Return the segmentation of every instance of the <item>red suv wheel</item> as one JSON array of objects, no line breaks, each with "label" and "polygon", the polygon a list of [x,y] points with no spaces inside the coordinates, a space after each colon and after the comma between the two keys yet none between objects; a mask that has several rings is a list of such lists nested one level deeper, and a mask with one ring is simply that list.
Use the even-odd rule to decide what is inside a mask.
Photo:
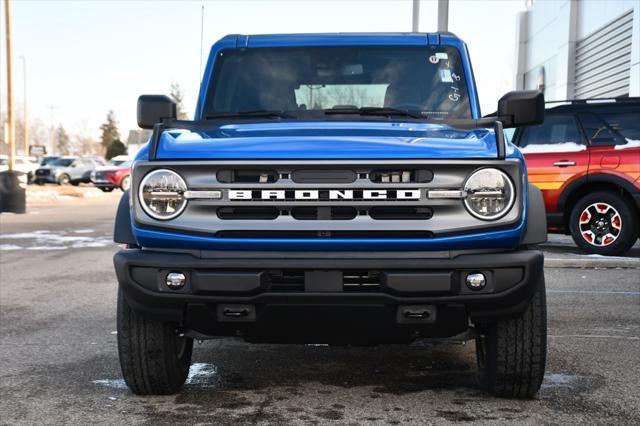
[{"label": "red suv wheel", "polygon": [[632,247],[638,236],[638,222],[633,206],[622,197],[614,193],[602,192],[594,192],[583,197],[575,204],[570,215],[570,221],[569,226],[571,234],[575,242],[581,249],[590,253],[605,255],[618,255],[624,253]]}]

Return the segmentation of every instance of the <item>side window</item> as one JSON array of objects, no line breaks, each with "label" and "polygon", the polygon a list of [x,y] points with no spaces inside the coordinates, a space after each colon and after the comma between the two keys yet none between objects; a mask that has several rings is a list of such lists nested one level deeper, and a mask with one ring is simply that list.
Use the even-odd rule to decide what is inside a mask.
[{"label": "side window", "polygon": [[523,132],[519,138],[518,144],[523,152],[533,152],[574,151],[581,150],[586,148],[583,138],[578,128],[575,118],[570,115],[547,115],[543,124],[523,129]]},{"label": "side window", "polygon": [[601,118],[592,113],[582,113],[578,115],[586,136],[591,144],[595,146],[601,146],[622,144],[625,143],[624,139],[610,128]]},{"label": "side window", "polygon": [[625,144],[634,141],[640,141],[640,120],[637,119],[640,117],[640,111],[633,113],[630,112],[626,113],[599,114],[599,116],[608,126],[611,130],[624,139],[625,140],[621,142]]}]

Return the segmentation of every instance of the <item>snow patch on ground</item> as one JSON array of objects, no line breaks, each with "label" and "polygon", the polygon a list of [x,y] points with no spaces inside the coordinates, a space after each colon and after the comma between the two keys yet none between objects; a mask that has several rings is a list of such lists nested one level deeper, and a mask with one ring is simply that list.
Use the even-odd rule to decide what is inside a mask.
[{"label": "snow patch on ground", "polygon": [[68,248],[69,247],[61,246],[33,246],[29,247],[26,247],[26,250],[40,250],[44,251],[51,250],[64,250]]},{"label": "snow patch on ground", "polygon": [[11,244],[0,244],[0,251],[6,251],[21,250],[22,248],[22,247],[17,245]]},{"label": "snow patch on ground", "polygon": [[632,148],[639,148],[640,146],[640,140],[635,140],[626,138],[627,144],[617,145],[613,148],[616,150],[620,150]]},{"label": "snow patch on ground", "polygon": [[543,383],[541,388],[573,388],[573,384],[575,383],[578,378],[578,376],[559,373],[549,373],[545,374]]},{"label": "snow patch on ground", "polygon": [[564,142],[566,143],[550,144],[536,144],[530,145],[520,148],[521,152],[525,154],[534,153],[542,153],[565,152],[577,152],[582,151],[587,149],[586,145],[578,144],[574,142]]},{"label": "snow patch on ground", "polygon": [[99,379],[101,380],[96,380],[92,381],[92,383],[115,389],[127,389],[127,385],[123,379]]},{"label": "snow patch on ground", "polygon": [[[47,230],[40,230],[32,232],[27,232],[8,234],[3,234],[0,238],[3,240],[10,240],[18,244],[5,244],[4,250],[16,250],[20,249],[35,250],[61,250],[69,248],[97,248],[109,246],[113,244],[110,237],[103,236],[97,237],[78,235],[67,235],[70,233],[65,231],[55,233]],[[76,233],[85,233],[94,232],[93,230],[84,229]]]},{"label": "snow patch on ground", "polygon": [[186,384],[193,385],[207,386],[211,386],[215,384],[215,380],[211,380],[219,373],[217,367],[211,364],[203,363],[195,363],[191,365],[188,376],[186,380]]},{"label": "snow patch on ground", "polygon": [[92,229],[77,229],[72,231],[75,233],[80,234],[91,233],[96,232]]}]

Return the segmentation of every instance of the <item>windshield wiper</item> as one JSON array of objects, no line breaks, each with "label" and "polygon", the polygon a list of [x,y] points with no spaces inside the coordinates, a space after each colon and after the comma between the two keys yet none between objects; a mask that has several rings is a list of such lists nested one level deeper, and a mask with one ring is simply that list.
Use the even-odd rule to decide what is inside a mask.
[{"label": "windshield wiper", "polygon": [[222,112],[210,114],[205,117],[207,119],[213,119],[236,118],[293,118],[296,117],[283,111],[271,110],[254,110],[252,111]]},{"label": "windshield wiper", "polygon": [[407,110],[385,107],[362,107],[360,108],[341,108],[327,109],[323,110],[326,115],[334,115],[353,114],[365,116],[402,116],[420,119],[426,118],[420,113]]}]

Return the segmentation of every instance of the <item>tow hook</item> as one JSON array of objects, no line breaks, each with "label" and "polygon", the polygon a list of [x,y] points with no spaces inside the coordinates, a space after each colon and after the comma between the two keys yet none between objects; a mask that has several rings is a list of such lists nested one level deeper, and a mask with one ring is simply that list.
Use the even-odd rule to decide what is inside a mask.
[{"label": "tow hook", "polygon": [[408,306],[399,306],[397,313],[397,323],[404,324],[431,323],[435,322],[436,318],[436,306],[432,305],[412,305]]},{"label": "tow hook", "polygon": [[222,304],[217,306],[217,320],[221,322],[231,322],[235,321],[240,322],[251,322],[256,320],[256,312],[255,305],[235,304]]}]

